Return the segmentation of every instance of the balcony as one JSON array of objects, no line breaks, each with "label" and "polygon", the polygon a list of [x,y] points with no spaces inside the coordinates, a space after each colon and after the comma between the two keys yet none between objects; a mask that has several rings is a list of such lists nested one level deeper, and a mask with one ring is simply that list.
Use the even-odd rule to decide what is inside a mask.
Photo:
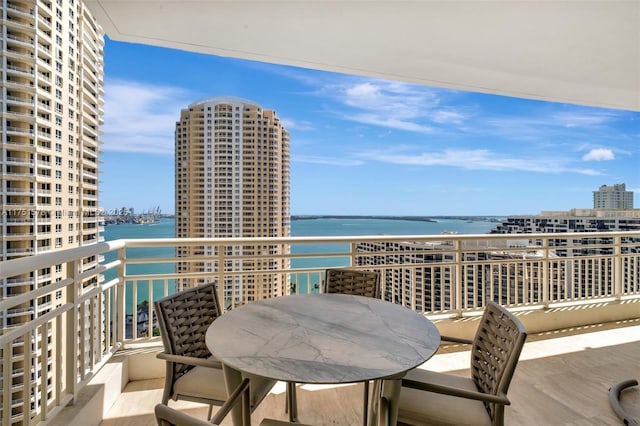
[{"label": "balcony", "polygon": [[[153,424],[152,410],[162,391],[164,366],[154,355],[162,349],[158,336],[148,337],[147,325],[132,314],[140,303],[157,299],[183,285],[194,285],[204,278],[227,284],[219,290],[226,309],[251,301],[233,283],[261,278],[277,294],[317,292],[326,266],[352,266],[375,269],[383,273],[383,297],[429,316],[443,334],[469,336],[484,300],[494,299],[516,311],[530,333],[510,394],[513,404],[507,411],[508,424],[563,424],[574,422],[618,424],[607,402],[607,387],[637,373],[640,344],[640,232],[582,234],[400,236],[118,240],[7,261],[0,267],[0,279],[7,279],[10,286],[30,273],[59,264],[69,264],[66,279],[0,301],[3,312],[14,312],[26,303],[59,292],[65,296],[49,312],[29,321],[9,325],[0,339],[1,347],[14,346],[27,335],[51,334],[57,342],[53,359],[79,359],[80,363],[66,363],[50,373],[51,383],[64,383],[69,373],[78,380],[56,390],[58,403],[45,408],[36,404],[31,416],[50,419],[53,424],[84,423],[122,424],[123,416],[136,424]],[[316,423],[354,424],[359,422],[360,386],[303,386],[299,392],[301,421]],[[454,346],[442,349],[425,367],[456,372],[468,368],[468,351]],[[103,386],[125,387],[122,396],[115,390],[99,410],[88,403],[62,408],[78,393],[80,400]],[[285,417],[283,388],[277,387],[253,416]],[[4,353],[4,364],[29,355],[41,371],[47,371],[33,352]],[[3,424],[20,424],[23,414],[17,407],[10,413],[2,411]],[[197,262],[206,263],[212,272],[174,272]],[[178,247],[210,255],[176,257]],[[13,391],[2,399],[14,401],[27,396]],[[71,337],[65,337],[71,324],[79,324]],[[629,400],[637,402],[637,392],[629,391]],[[267,269],[251,269],[252,264],[268,265]],[[114,377],[124,377],[126,381],[114,385]],[[102,263],[86,261],[98,257]],[[195,405],[182,405],[188,411]]]}]

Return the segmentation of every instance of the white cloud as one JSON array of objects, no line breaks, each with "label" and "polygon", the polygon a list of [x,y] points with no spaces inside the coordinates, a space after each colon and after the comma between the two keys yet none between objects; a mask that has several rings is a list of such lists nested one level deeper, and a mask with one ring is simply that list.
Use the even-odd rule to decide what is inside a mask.
[{"label": "white cloud", "polygon": [[181,108],[187,107],[195,99],[185,90],[180,88],[167,86],[159,86],[124,80],[116,80],[105,82],[105,113],[102,139],[104,143],[101,148],[106,151],[137,152],[144,152],[170,155],[174,154],[174,139],[175,123],[179,120]]},{"label": "white cloud", "polygon": [[619,118],[619,115],[611,111],[588,111],[581,108],[576,108],[576,110],[568,112],[566,111],[560,112],[551,117],[554,124],[570,128],[575,127],[587,128],[604,125]]},{"label": "white cloud", "polygon": [[410,152],[372,151],[361,155],[368,159],[387,163],[420,166],[441,166],[459,168],[471,170],[514,171],[522,171],[544,173],[554,173],[567,172],[590,175],[598,175],[602,173],[592,169],[582,169],[573,167],[563,160],[556,158],[540,158],[536,159],[512,157],[504,155],[485,149],[446,149],[442,151],[424,152]]},{"label": "white cloud", "polygon": [[301,155],[292,156],[292,162],[315,164],[318,164],[336,166],[349,166],[347,167],[358,166],[364,164],[363,160],[354,159],[331,157],[317,156]]},{"label": "white cloud", "polygon": [[288,131],[295,130],[304,131],[315,130],[311,122],[305,120],[299,121],[294,120],[289,118],[281,118],[282,123]]},{"label": "white cloud", "polygon": [[585,161],[603,161],[614,160],[615,156],[612,150],[603,148],[597,148],[591,150],[581,158]]},{"label": "white cloud", "polygon": [[344,78],[325,83],[314,95],[335,100],[343,105],[343,109],[337,108],[339,118],[359,123],[387,128],[419,133],[432,133],[438,129],[433,125],[448,124],[462,124],[467,118],[467,114],[454,107],[441,107],[442,97],[445,91],[422,86],[390,81],[358,78]]},{"label": "white cloud", "polygon": [[441,124],[461,124],[467,119],[467,115],[462,113],[462,112],[449,109],[445,110],[438,110],[433,112],[431,116],[432,121]]},{"label": "white cloud", "polygon": [[367,113],[362,113],[358,114],[347,114],[342,117],[359,123],[378,126],[393,129],[409,131],[421,133],[430,133],[433,129],[432,127],[407,120],[403,120],[396,117]]}]

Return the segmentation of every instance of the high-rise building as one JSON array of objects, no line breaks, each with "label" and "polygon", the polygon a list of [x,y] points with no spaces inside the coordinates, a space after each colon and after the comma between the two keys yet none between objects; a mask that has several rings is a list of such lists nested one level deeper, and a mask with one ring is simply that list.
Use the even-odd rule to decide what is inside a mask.
[{"label": "high-rise building", "polygon": [[[4,261],[51,251],[93,244],[99,241],[101,228],[98,212],[98,174],[100,145],[99,128],[103,121],[103,62],[104,32],[80,0],[0,0],[1,31],[0,44],[0,124],[1,128],[0,179],[0,260]],[[26,424],[34,422],[26,411],[38,412],[56,397],[53,371],[60,367],[55,356],[56,329],[48,326],[46,335],[33,334],[29,343],[11,346],[11,365],[0,365],[3,371],[23,371],[6,386],[11,386],[14,401],[3,401],[1,410],[12,410],[8,416],[12,424]],[[16,325],[37,319],[66,301],[66,287],[57,285],[56,290],[0,313],[0,330],[6,330]],[[11,277],[0,282],[1,299],[59,283],[71,274],[66,264],[58,264],[21,276]],[[22,365],[26,351],[37,351],[45,362],[30,365]],[[92,257],[83,260],[82,269],[97,265],[100,259]],[[25,403],[23,390],[29,385],[33,398]],[[40,395],[48,395],[49,401],[40,400]],[[47,386],[51,392],[42,391],[41,386]]]},{"label": "high-rise building", "polygon": [[498,225],[490,233],[503,234],[555,233],[586,232],[631,231],[640,230],[640,209],[573,209],[568,211],[544,211],[537,215],[525,215],[511,216]]},{"label": "high-rise building", "polygon": [[[196,102],[183,109],[175,133],[175,195],[176,237],[286,237],[290,235],[290,183],[289,134],[274,111],[265,109],[251,101],[229,97],[217,97]],[[290,286],[277,274],[239,274],[222,284],[225,302],[239,303],[285,294]],[[228,254],[238,259],[225,267],[238,271],[286,269],[286,261],[277,257],[290,247],[282,245],[236,246],[224,248]],[[213,272],[217,266],[215,246],[179,247],[177,255],[183,257],[202,255],[212,260],[182,262],[177,265],[179,272],[189,273],[197,278],[181,283],[186,286],[217,279]],[[252,256],[268,256],[252,260]]]},{"label": "high-rise building", "polygon": [[634,209],[633,192],[626,190],[626,185],[624,184],[615,184],[612,186],[602,185],[597,191],[593,191],[593,209]]}]

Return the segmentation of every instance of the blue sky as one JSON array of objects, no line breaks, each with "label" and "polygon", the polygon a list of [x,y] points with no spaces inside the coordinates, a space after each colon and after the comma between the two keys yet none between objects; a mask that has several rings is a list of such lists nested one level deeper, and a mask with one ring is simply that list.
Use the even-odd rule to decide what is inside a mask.
[{"label": "blue sky", "polygon": [[408,215],[498,215],[537,214],[541,211],[592,207],[592,192],[604,184],[626,183],[627,189],[635,191],[635,208],[640,204],[640,113],[502,97],[253,62],[106,40],[105,52],[105,123],[102,130],[101,206],[109,210],[120,207],[133,207],[138,213],[158,206],[166,213],[174,213],[174,129],[181,109],[202,98],[225,95],[247,98],[276,111],[291,134],[291,213],[297,214]]}]

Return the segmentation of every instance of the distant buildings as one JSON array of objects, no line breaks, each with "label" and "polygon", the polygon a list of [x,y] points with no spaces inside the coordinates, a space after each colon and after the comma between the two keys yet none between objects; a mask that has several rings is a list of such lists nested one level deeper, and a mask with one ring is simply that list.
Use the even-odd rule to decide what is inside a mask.
[{"label": "distant buildings", "polygon": [[[182,110],[175,132],[175,207],[176,237],[284,237],[290,235],[290,183],[289,134],[275,112],[250,101],[228,97],[217,97],[196,102]],[[225,300],[238,303],[285,294],[289,285],[276,274],[239,274],[224,283]],[[250,270],[257,267],[264,270],[286,268],[285,260],[276,257],[289,247],[282,245],[234,246],[225,248],[225,255],[238,258],[225,266],[236,271]],[[178,248],[178,257],[208,257],[207,261],[186,261],[178,264],[178,272],[191,274],[192,278],[183,279],[182,284],[187,286],[218,279],[212,272],[218,268],[215,247],[190,246]],[[253,255],[270,255],[262,259],[250,260]]]},{"label": "distant buildings", "polygon": [[633,209],[634,205],[633,196],[633,191],[626,191],[626,185],[624,184],[616,184],[612,186],[602,185],[597,191],[593,191],[593,209]]},{"label": "distant buildings", "polygon": [[496,227],[491,233],[507,234],[516,233],[524,234],[531,233],[554,233],[612,231],[629,231],[640,230],[640,209],[573,209],[569,211],[544,211],[537,215],[511,216]]},{"label": "distant buildings", "polygon": [[[524,303],[535,301],[539,291],[530,284],[537,279],[534,272],[525,279],[522,269],[516,269],[526,261],[533,265],[540,255],[535,249],[516,253],[504,252],[506,241],[501,247],[494,241],[490,247],[483,244],[479,246],[477,241],[461,241],[461,252],[457,252],[451,242],[444,237],[442,242],[374,242],[358,243],[356,261],[357,266],[369,266],[375,270],[380,270],[384,299],[420,312],[436,312],[448,310],[457,305],[455,288],[459,280],[464,290],[459,296],[465,306],[481,305],[489,294]],[[456,267],[458,258],[466,265],[460,269]]]},{"label": "distant buildings", "polygon": [[[464,304],[472,305],[481,303],[487,298],[498,298],[518,303],[534,303],[541,295],[540,281],[546,267],[557,283],[550,291],[549,297],[590,297],[598,294],[598,285],[611,286],[612,257],[615,253],[609,236],[573,239],[569,236],[548,241],[547,259],[556,259],[543,264],[538,240],[532,240],[522,234],[627,231],[640,231],[640,209],[633,209],[633,192],[626,191],[624,183],[611,187],[603,186],[594,193],[594,203],[604,207],[596,209],[573,209],[569,211],[543,212],[539,215],[511,216],[491,230],[492,234],[518,234],[514,239],[501,243],[513,247],[523,246],[523,250],[507,250],[494,244],[476,249],[471,241],[462,241],[459,252],[445,239],[441,242],[418,243],[414,242],[358,243],[356,264],[381,270],[385,299],[419,311],[437,312],[452,309],[456,280],[461,284],[462,294],[458,295]],[[628,259],[621,262],[625,274],[640,280],[640,269]],[[640,243],[630,238],[624,238],[626,246],[621,250],[623,254],[640,250],[634,243]],[[464,265],[456,270],[457,260]],[[615,208],[611,205],[621,205],[625,208]]]},{"label": "distant buildings", "polygon": [[625,190],[627,186],[623,183],[610,186],[602,185],[597,191],[593,191],[593,209],[573,209],[569,211],[544,211],[537,215],[510,216],[491,232],[500,234],[511,233],[555,233],[578,232],[613,231],[627,231],[640,230],[640,209],[633,209],[633,192]]},{"label": "distant buildings", "polygon": [[[0,2],[0,44],[2,52],[0,56],[0,147],[0,262],[57,250],[93,244],[99,241],[101,228],[98,214],[100,135],[99,127],[103,122],[103,53],[104,46],[103,31],[80,0],[47,1],[4,0]],[[57,336],[58,329],[44,319],[38,330],[46,331],[46,336],[34,332],[30,339],[1,349],[6,359],[11,359],[10,365],[0,365],[4,374],[5,396],[9,391],[13,398],[0,403],[0,416],[10,424],[29,424],[40,418],[31,416],[25,410],[41,413],[50,402],[39,398],[45,394],[52,400],[59,397],[56,390],[71,383],[55,383],[56,371],[64,361],[55,359],[56,343],[66,338]],[[58,286],[56,291],[40,292],[41,296],[0,313],[0,330],[6,330],[23,323],[40,319],[57,307],[66,303],[66,287]],[[36,270],[28,274],[7,278],[0,282],[1,300],[56,284],[73,274],[64,263]],[[41,362],[25,366],[25,354],[35,350]],[[82,270],[98,265],[99,259],[95,256],[83,260]],[[89,327],[91,322],[85,319],[82,323]],[[49,392],[43,391],[39,386],[47,386]],[[12,351],[9,358],[4,351]]]},{"label": "distant buildings", "polygon": [[104,218],[103,218],[105,225],[120,224],[142,224],[155,223],[159,222],[160,218],[167,215],[163,215],[159,206],[158,206],[141,213],[136,214],[134,208],[130,207],[131,208],[124,207],[110,211],[108,214],[104,214]]}]

